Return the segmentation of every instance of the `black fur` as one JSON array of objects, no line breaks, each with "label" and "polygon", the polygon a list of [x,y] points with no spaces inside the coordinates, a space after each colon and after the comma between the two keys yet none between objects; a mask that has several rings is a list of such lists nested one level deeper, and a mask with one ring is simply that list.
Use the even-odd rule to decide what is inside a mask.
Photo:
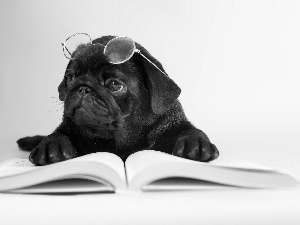
[{"label": "black fur", "polygon": [[[161,72],[136,52],[128,62],[116,65],[109,64],[103,53],[104,46],[113,36],[107,36],[94,40],[92,45],[80,45],[73,54],[74,60],[70,60],[66,70],[64,79],[58,87],[60,100],[64,102],[64,113],[62,122],[56,130],[47,137],[39,136],[22,138],[17,141],[19,148],[32,151],[29,158],[35,165],[44,165],[61,161],[94,152],[105,151],[115,153],[124,160],[131,154],[142,149],[152,149],[199,161],[209,161],[217,158],[219,154],[217,149],[203,132],[195,128],[186,118],[180,103],[177,99],[180,93],[180,89],[175,82]],[[142,46],[136,43],[137,48],[163,71],[162,65]]]}]

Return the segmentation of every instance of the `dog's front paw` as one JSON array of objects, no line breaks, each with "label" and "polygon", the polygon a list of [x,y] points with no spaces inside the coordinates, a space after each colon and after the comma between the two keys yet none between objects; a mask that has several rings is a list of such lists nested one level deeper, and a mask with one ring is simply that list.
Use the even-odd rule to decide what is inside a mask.
[{"label": "dog's front paw", "polygon": [[180,137],[177,140],[175,146],[173,150],[173,155],[189,159],[194,160],[205,162],[210,161],[215,159],[219,157],[219,152],[215,145],[213,144],[207,139],[201,136],[196,134],[191,134],[193,135],[188,135]]},{"label": "dog's front paw", "polygon": [[75,149],[72,145],[68,137],[65,136],[61,134],[60,134],[55,133],[50,135],[43,139],[41,143],[35,148],[31,151],[29,158],[30,162],[31,162],[36,165],[45,165],[62,161],[76,157],[77,154]]}]

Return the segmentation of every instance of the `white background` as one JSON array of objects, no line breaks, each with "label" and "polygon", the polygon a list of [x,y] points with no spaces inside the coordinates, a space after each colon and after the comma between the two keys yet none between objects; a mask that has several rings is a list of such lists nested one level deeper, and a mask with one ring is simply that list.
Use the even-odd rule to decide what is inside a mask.
[{"label": "white background", "polygon": [[174,1],[140,1],[136,0],[118,1],[109,0],[57,1],[43,1],[33,0],[21,1],[0,1],[0,139],[7,147],[0,147],[0,159],[20,154],[15,143],[18,138],[29,135],[42,134],[49,134],[58,126],[62,115],[62,105],[59,104],[57,87],[62,79],[68,60],[63,56],[61,44],[67,37],[76,32],[86,32],[94,38],[109,34],[127,36],[140,43],[162,63],[170,76],[182,89],[180,100],[189,119],[199,128],[206,132],[210,138],[217,146],[222,154],[230,154],[263,163],[288,172],[298,177],[300,153],[299,146],[300,124],[300,92],[299,85],[300,77],[300,2],[296,1],[195,1],[190,0]]}]

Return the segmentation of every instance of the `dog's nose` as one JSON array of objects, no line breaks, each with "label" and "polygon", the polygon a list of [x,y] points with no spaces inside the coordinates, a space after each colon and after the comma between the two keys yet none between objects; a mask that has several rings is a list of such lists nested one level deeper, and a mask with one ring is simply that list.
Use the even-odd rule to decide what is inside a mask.
[{"label": "dog's nose", "polygon": [[85,86],[81,86],[78,90],[79,95],[84,96],[92,92],[92,91],[89,87]]}]

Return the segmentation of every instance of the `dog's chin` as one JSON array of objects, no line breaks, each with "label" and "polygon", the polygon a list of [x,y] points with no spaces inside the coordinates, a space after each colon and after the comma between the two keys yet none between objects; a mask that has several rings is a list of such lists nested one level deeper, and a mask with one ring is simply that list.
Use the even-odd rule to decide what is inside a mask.
[{"label": "dog's chin", "polygon": [[113,109],[113,110],[102,102],[89,99],[80,100],[74,99],[73,100],[66,102],[64,112],[65,116],[69,117],[72,121],[75,126],[75,129],[80,132],[84,136],[92,138],[112,138],[114,131],[118,128],[118,124],[122,121],[122,112],[118,109]]},{"label": "dog's chin", "polygon": [[115,122],[114,121],[110,115],[104,112],[98,112],[96,113],[92,110],[81,106],[79,107],[75,107],[73,111],[73,114],[71,118],[74,123],[76,126],[76,128],[82,135],[92,137],[97,137],[108,138],[112,137],[112,134],[115,129],[115,125],[114,127]]},{"label": "dog's chin", "polygon": [[107,110],[98,110],[84,106],[76,106],[72,111],[71,118],[76,125],[83,126],[102,127],[106,127],[106,124],[113,123],[114,119],[111,116],[109,111]]}]

